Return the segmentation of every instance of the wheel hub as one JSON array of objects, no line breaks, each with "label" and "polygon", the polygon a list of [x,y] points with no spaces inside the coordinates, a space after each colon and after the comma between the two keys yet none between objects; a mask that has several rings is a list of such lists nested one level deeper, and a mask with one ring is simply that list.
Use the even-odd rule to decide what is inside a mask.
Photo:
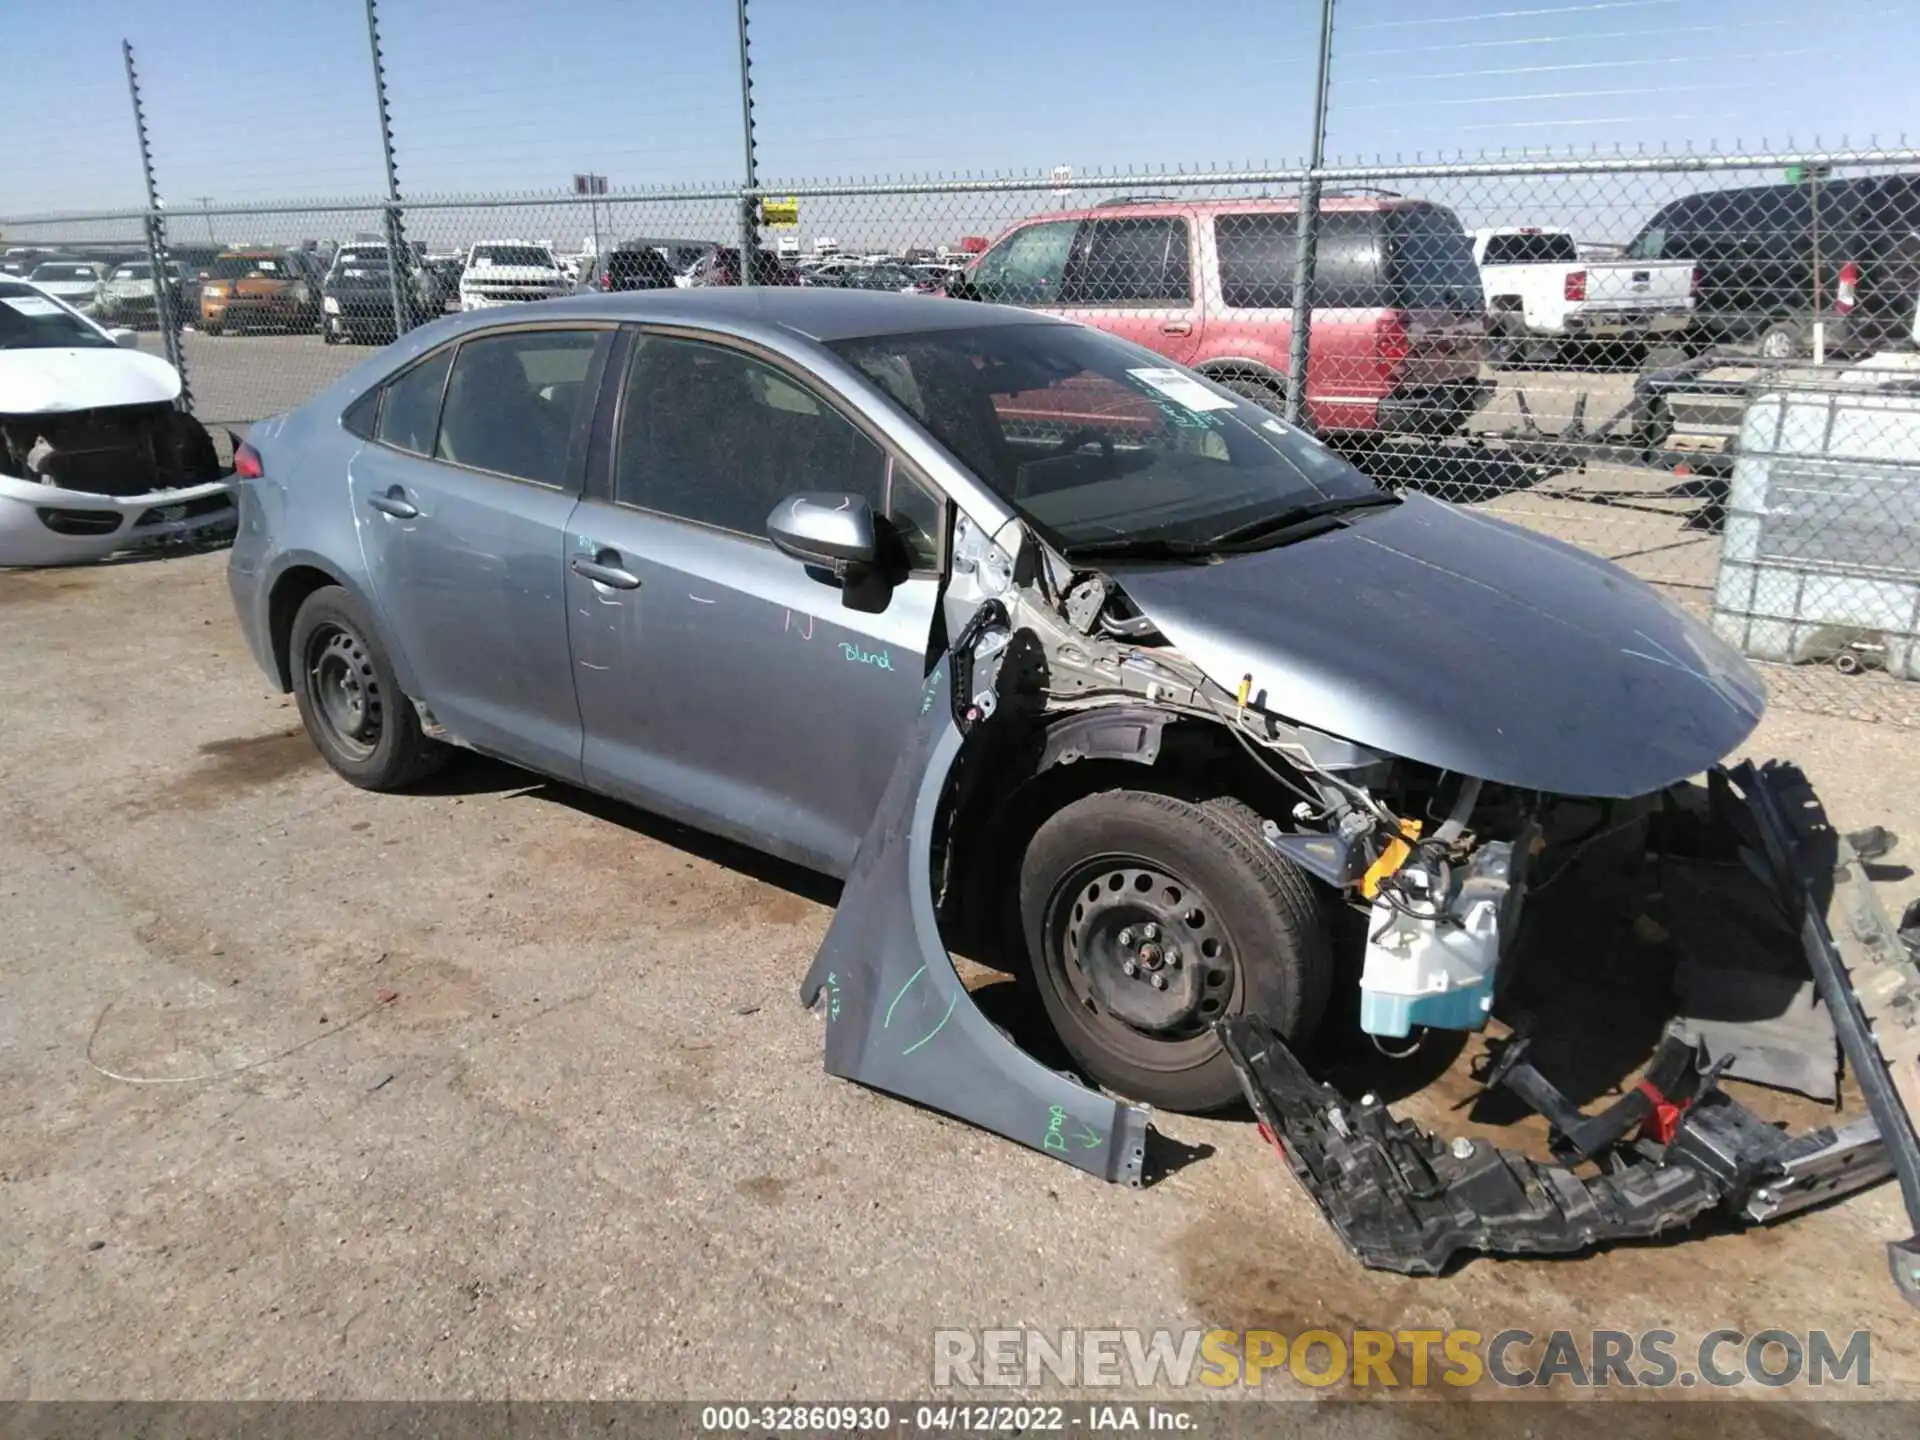
[{"label": "wheel hub", "polygon": [[1153,867],[1114,864],[1081,871],[1066,922],[1065,951],[1084,984],[1084,995],[1094,1008],[1136,1029],[1167,1039],[1200,1032],[1221,1014],[1231,990],[1232,963],[1223,932],[1204,897],[1183,881]]},{"label": "wheel hub", "polygon": [[343,746],[354,752],[369,753],[380,740],[381,714],[378,688],[369,658],[357,637],[338,629],[322,637],[317,637],[311,666],[312,692],[322,719]]}]

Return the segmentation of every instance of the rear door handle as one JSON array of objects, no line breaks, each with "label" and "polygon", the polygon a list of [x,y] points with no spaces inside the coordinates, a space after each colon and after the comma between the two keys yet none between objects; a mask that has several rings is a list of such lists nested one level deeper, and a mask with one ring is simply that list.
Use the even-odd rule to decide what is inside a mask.
[{"label": "rear door handle", "polygon": [[1192,333],[1192,322],[1181,320],[1163,322],[1160,328],[1163,333],[1171,335],[1188,335]]},{"label": "rear door handle", "polygon": [[[593,561],[578,556],[570,560],[570,567],[573,572],[596,583],[623,590],[634,590],[640,588],[642,583],[639,577],[619,566],[617,552],[603,551]],[[616,563],[604,563],[610,560]]]},{"label": "rear door handle", "polygon": [[419,509],[405,498],[405,491],[400,486],[393,486],[387,492],[370,494],[366,502],[373,508],[387,515],[403,519],[411,519],[419,516]]}]

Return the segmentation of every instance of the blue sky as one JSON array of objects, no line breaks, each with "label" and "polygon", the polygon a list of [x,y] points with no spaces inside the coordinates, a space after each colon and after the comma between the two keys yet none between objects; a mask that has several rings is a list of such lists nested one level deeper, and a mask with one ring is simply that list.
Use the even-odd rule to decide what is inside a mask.
[{"label": "blue sky", "polygon": [[[1154,0],[753,0],[761,175],[765,181],[990,171],[1292,162],[1306,149],[1318,0],[1248,0],[1209,8]],[[1916,49],[1913,0],[1861,0],[1845,8],[1812,0],[1340,0],[1329,153],[1359,159],[1622,145],[1723,146],[1900,139]],[[141,64],[160,184],[170,205],[377,195],[383,186],[360,0],[9,0],[7,81],[0,93],[0,216],[138,204],[141,188],[118,41],[132,39]],[[406,194],[551,191],[590,168],[623,187],[736,182],[741,166],[733,0],[385,0],[383,8],[401,183]]]}]

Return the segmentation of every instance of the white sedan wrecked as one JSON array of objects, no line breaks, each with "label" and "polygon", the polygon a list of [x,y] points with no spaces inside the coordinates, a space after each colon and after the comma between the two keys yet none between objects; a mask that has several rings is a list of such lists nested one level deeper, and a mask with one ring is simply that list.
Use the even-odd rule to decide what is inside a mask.
[{"label": "white sedan wrecked", "polygon": [[132,331],[109,331],[29,282],[0,278],[0,566],[45,566],[89,561],[157,542],[231,529],[236,515],[231,487],[210,437],[198,420],[174,407],[182,388],[179,372],[162,359],[131,349]]}]

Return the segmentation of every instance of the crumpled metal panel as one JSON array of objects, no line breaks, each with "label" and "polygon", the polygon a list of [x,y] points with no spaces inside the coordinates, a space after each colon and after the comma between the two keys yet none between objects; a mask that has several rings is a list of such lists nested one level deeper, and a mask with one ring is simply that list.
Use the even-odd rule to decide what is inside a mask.
[{"label": "crumpled metal panel", "polygon": [[825,1007],[827,1071],[977,1125],[1112,1182],[1140,1185],[1149,1111],[1111,1098],[1029,1057],[982,1014],[966,990],[943,945],[935,913],[931,857],[941,797],[967,739],[954,718],[950,659],[943,659],[927,680],[919,715],[855,861],[829,931],[800,989],[802,1005]]}]

